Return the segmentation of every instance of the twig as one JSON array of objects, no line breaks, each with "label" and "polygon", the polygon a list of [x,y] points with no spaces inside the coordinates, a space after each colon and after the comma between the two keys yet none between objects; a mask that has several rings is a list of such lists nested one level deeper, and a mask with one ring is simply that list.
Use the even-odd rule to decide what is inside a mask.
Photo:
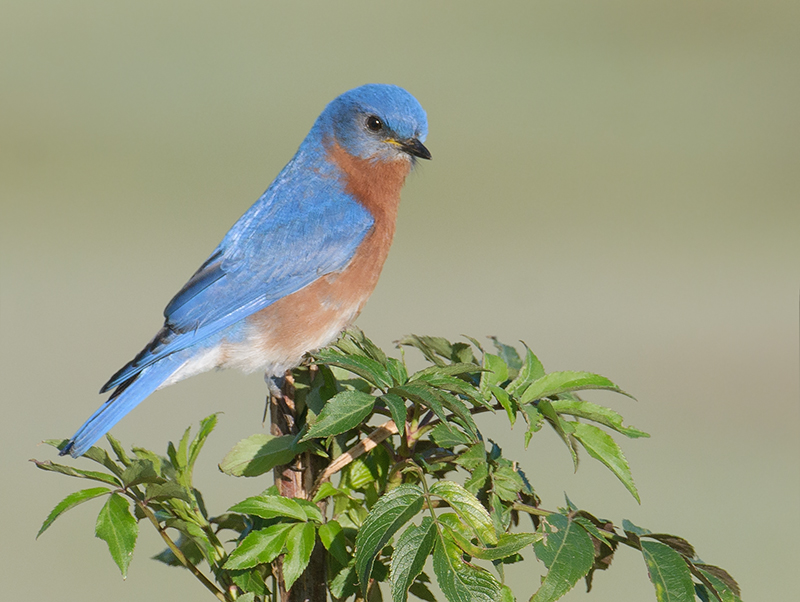
[{"label": "twig", "polygon": [[222,602],[231,602],[231,599],[221,590],[214,585],[195,565],[190,562],[179,548],[166,532],[150,509],[140,500],[135,498],[135,496],[131,496],[137,505],[157,530],[166,544],[173,554],[181,563],[186,568],[209,590]]},{"label": "twig", "polygon": [[390,436],[399,433],[398,429],[393,420],[389,420],[378,427],[366,438],[336,458],[320,475],[314,484],[309,497],[313,498],[322,483],[329,479],[332,475],[341,470],[350,463],[360,456],[374,448]]}]

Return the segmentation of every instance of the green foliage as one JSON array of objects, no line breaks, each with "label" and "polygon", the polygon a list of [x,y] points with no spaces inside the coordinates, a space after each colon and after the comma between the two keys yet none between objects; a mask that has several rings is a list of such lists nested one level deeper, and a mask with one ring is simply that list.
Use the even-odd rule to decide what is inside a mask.
[{"label": "green foliage", "polygon": [[[131,560],[141,519],[151,523],[168,546],[155,560],[187,568],[219,601],[273,601],[281,585],[289,590],[322,552],[329,594],[336,600],[379,601],[388,592],[393,602],[407,602],[409,594],[429,602],[437,600],[429,585],[433,576],[447,602],[514,602],[515,596],[504,583],[504,565],[522,560],[539,561],[544,577],[530,591],[516,592],[534,602],[558,600],[583,578],[590,590],[595,572],[608,569],[620,544],[641,553],[657,600],[740,602],[738,584],[721,568],[700,562],[691,544],[677,536],[652,532],[623,520],[620,528],[567,501],[565,508],[546,509],[517,462],[505,457],[499,445],[484,438],[476,418],[487,412],[501,412],[512,425],[523,419],[525,446],[547,425],[564,444],[576,467],[582,452],[606,466],[638,502],[639,498],[628,463],[612,433],[635,440],[649,435],[624,423],[617,411],[583,399],[577,392],[608,390],[628,395],[606,377],[587,372],[565,371],[546,373],[541,361],[526,346],[523,352],[492,338],[493,352],[486,352],[477,341],[451,342],[439,337],[407,336],[397,346],[418,350],[430,365],[411,374],[404,360],[388,356],[355,328],[294,371],[295,431],[282,437],[258,433],[238,442],[218,465],[227,476],[257,477],[288,464],[304,471],[312,461],[330,466],[308,492],[308,499],[282,497],[275,486],[245,499],[218,516],[209,514],[193,481],[193,468],[218,416],[204,418],[194,438],[188,428],[175,446],[170,442],[164,456],[136,447],[129,453],[109,435],[111,453],[93,446],[80,461],[99,465],[99,471],[34,460],[44,470],[102,484],[70,494],[56,505],[41,527],[39,536],[70,508],[104,496],[96,526],[96,536],[103,539],[124,578]],[[47,441],[59,450],[66,441]]]}]

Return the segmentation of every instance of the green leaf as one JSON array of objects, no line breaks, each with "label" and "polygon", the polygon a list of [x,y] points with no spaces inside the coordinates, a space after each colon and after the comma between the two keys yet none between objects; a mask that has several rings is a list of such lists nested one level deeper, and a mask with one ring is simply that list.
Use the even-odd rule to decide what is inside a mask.
[{"label": "green leaf", "polygon": [[531,602],[547,602],[558,599],[566,593],[583,577],[588,573],[592,566],[594,557],[594,548],[591,538],[582,527],[561,514],[552,514],[543,519],[537,532],[542,535],[542,540],[533,543],[536,555],[549,570],[538,590],[531,598]]},{"label": "green leaf", "polygon": [[363,589],[366,593],[369,579],[375,559],[380,551],[401,527],[420,511],[423,504],[423,490],[417,485],[403,484],[380,497],[363,523],[356,537],[356,544],[355,553],[357,574]]},{"label": "green leaf", "polygon": [[366,380],[377,388],[384,390],[388,389],[392,384],[392,378],[384,366],[379,362],[375,360],[364,356],[354,355],[349,355],[327,348],[312,354],[316,361],[330,366],[337,366],[357,375]]},{"label": "green leaf", "polygon": [[117,493],[112,493],[98,515],[95,532],[97,537],[103,540],[107,543],[112,558],[119,568],[123,577],[126,578],[129,565],[132,557],[138,534],[138,526],[135,518],[131,515],[128,502]]},{"label": "green leaf", "polygon": [[315,545],[315,528],[313,524],[309,523],[295,525],[289,532],[286,539],[286,554],[283,561],[283,573],[286,589],[289,590],[295,582],[305,570],[308,564]]},{"label": "green leaf", "polygon": [[516,420],[516,416],[518,408],[516,401],[506,392],[506,390],[496,385],[490,385],[489,389],[493,396],[505,410],[509,418],[512,428]]},{"label": "green leaf", "polygon": [[120,463],[127,467],[130,465],[131,461],[120,442],[111,435],[107,433],[106,438],[112,448]]},{"label": "green leaf", "polygon": [[269,591],[265,583],[263,574],[260,568],[244,570],[239,571],[231,570],[228,573],[232,581],[240,588],[246,592],[243,596],[239,596],[235,602],[254,602],[256,595],[262,596],[266,596]]},{"label": "green leaf", "polygon": [[264,495],[250,497],[232,506],[229,511],[253,515],[266,519],[281,517],[293,518],[298,521],[307,522],[307,514],[296,500],[280,496]]},{"label": "green leaf", "polygon": [[84,502],[108,493],[110,490],[105,487],[98,487],[75,492],[65,497],[51,512],[45,520],[36,536],[37,539],[57,518],[68,510]]},{"label": "green leaf", "polygon": [[722,602],[741,602],[739,586],[735,581],[727,572],[720,568],[712,565],[696,564],[695,562],[694,567],[698,571],[708,580],[719,596]]},{"label": "green leaf", "polygon": [[189,492],[176,482],[171,481],[164,483],[152,483],[147,485],[145,492],[145,500],[156,500],[161,501],[169,499],[179,499],[192,504],[192,497]]},{"label": "green leaf", "polygon": [[501,357],[490,353],[484,353],[483,369],[485,370],[481,373],[480,386],[480,391],[486,399],[488,398],[490,385],[500,385],[508,379],[508,367]]},{"label": "green leaf", "polygon": [[621,415],[611,409],[592,403],[581,400],[558,399],[551,401],[552,407],[560,414],[567,414],[572,415],[602,424],[619,432],[631,438],[646,437],[650,435],[631,426],[623,426],[623,419]]},{"label": "green leaf", "polygon": [[660,602],[693,602],[695,598],[695,593],[690,571],[682,556],[670,547],[658,541],[642,540],[641,544],[643,557],[647,566],[648,574],[656,592],[656,599]]},{"label": "green leaf", "polygon": [[157,473],[153,463],[148,460],[142,460],[138,459],[131,462],[129,466],[124,471],[121,478],[125,487],[130,487],[145,483],[164,483],[166,480]]},{"label": "green leaf", "polygon": [[392,419],[397,427],[401,435],[405,432],[405,426],[407,413],[406,401],[397,395],[389,393],[382,396],[381,398],[391,412]]},{"label": "green leaf", "polygon": [[528,428],[524,436],[524,444],[526,448],[528,446],[533,434],[541,429],[544,421],[544,417],[539,411],[537,407],[531,404],[527,404],[520,407],[522,410],[528,423]]},{"label": "green leaf", "polygon": [[330,583],[330,590],[335,599],[343,599],[354,595],[358,590],[358,584],[355,566],[348,566],[339,571]]},{"label": "green leaf", "polygon": [[517,377],[509,383],[506,389],[510,395],[517,396],[522,392],[533,382],[543,377],[545,373],[543,366],[539,360],[530,349],[526,348],[526,359]]},{"label": "green leaf", "polygon": [[473,440],[456,428],[446,423],[442,422],[431,430],[429,436],[435,442],[437,446],[445,448],[451,448],[457,445],[469,445],[473,443]]},{"label": "green leaf", "polygon": [[108,484],[117,487],[122,486],[122,483],[114,476],[104,473],[79,469],[64,465],[54,463],[50,461],[46,461],[30,460],[39,468],[46,471],[50,471],[75,477],[84,478]]},{"label": "green leaf", "polygon": [[548,399],[541,399],[537,405],[538,409],[562,440],[570,452],[575,470],[577,471],[579,461],[576,449],[573,442],[570,438],[575,423],[564,420],[556,413]]},{"label": "green leaf", "polygon": [[190,468],[194,465],[197,458],[208,437],[215,427],[217,423],[217,414],[215,413],[201,420],[200,424],[200,428],[197,434],[189,446],[188,458],[188,464]]},{"label": "green leaf", "polygon": [[536,380],[524,390],[519,400],[519,404],[525,404],[543,398],[567,392],[590,389],[597,390],[609,390],[630,396],[608,379],[599,375],[587,372],[564,371],[562,372],[552,372]]},{"label": "green leaf", "polygon": [[256,434],[238,442],[222,461],[219,465],[221,471],[232,476],[243,476],[248,477],[259,476],[273,469],[274,467],[290,463],[296,455],[304,451],[306,445],[295,445],[295,436],[287,435],[277,437],[265,434]]},{"label": "green leaf", "polygon": [[443,534],[437,540],[433,556],[433,566],[439,586],[449,602],[497,602],[501,597],[501,586],[491,574],[473,565],[467,564],[463,561],[461,551],[449,537]]},{"label": "green leaf", "polygon": [[455,463],[471,471],[481,465],[486,466],[486,451],[483,442],[478,442],[460,454]]},{"label": "green leaf", "polygon": [[408,527],[400,537],[398,541],[392,556],[390,577],[392,598],[393,602],[406,602],[408,597],[408,590],[424,567],[426,560],[433,548],[436,538],[436,527],[432,519],[426,515],[419,526],[412,525]]},{"label": "green leaf", "polygon": [[497,544],[497,538],[491,518],[487,511],[476,497],[459,484],[449,481],[437,481],[430,489],[430,493],[444,499],[458,515],[461,520],[472,529],[483,544]]},{"label": "green leaf", "polygon": [[508,377],[512,379],[516,377],[523,366],[523,363],[516,349],[512,346],[507,345],[501,342],[495,337],[490,337],[499,353],[499,355],[508,367]]},{"label": "green leaf", "polygon": [[346,550],[344,533],[339,522],[335,520],[331,520],[326,523],[319,526],[318,531],[321,541],[328,552],[343,566],[347,566],[350,561],[350,556]]},{"label": "green leaf", "polygon": [[301,441],[306,441],[312,438],[322,438],[342,433],[358,426],[371,412],[376,400],[373,395],[354,390],[345,390],[331,398],[323,408],[317,420],[310,428]]},{"label": "green leaf", "polygon": [[386,360],[386,367],[394,383],[401,385],[408,381],[408,374],[405,366],[402,361],[389,357]]},{"label": "green leaf", "polygon": [[306,515],[306,519],[313,522],[322,523],[324,519],[318,506],[314,503],[308,500],[300,498],[292,499],[299,505]]},{"label": "green leaf", "polygon": [[525,484],[521,476],[515,469],[510,466],[501,466],[492,473],[493,490],[501,499],[507,502],[513,502],[518,501],[518,492],[525,488]]},{"label": "green leaf", "polygon": [[342,489],[336,487],[328,481],[321,484],[312,501],[315,505],[326,498],[333,496],[340,496],[349,497],[348,493]]},{"label": "green leaf", "polygon": [[[105,450],[99,447],[92,447],[81,456],[90,459],[102,465],[112,473],[119,477],[130,462],[130,460],[121,448],[122,456],[125,460],[121,465],[116,463]],[[117,445],[120,444],[114,440]]]},{"label": "green leaf", "polygon": [[584,447],[591,456],[606,465],[617,477],[640,504],[640,499],[632,477],[630,469],[622,451],[610,435],[594,425],[583,423],[573,423],[575,429],[573,435]]},{"label": "green leaf", "polygon": [[479,491],[483,488],[489,475],[488,465],[485,462],[477,466],[471,471],[472,473],[470,477],[465,481],[464,485],[465,489],[474,495],[477,495]]},{"label": "green leaf", "polygon": [[286,542],[289,531],[295,527],[296,523],[279,523],[260,530],[254,530],[243,539],[239,543],[229,556],[222,568],[229,569],[248,569],[260,564],[271,563],[282,551]]},{"label": "green leaf", "polygon": [[411,382],[424,382],[437,389],[464,396],[473,401],[482,405],[486,405],[480,392],[473,385],[462,379],[442,373],[444,368],[432,367],[438,370],[419,376],[420,373],[415,374]]},{"label": "green leaf", "polygon": [[496,546],[492,547],[473,548],[472,555],[477,558],[491,561],[503,559],[513,555],[528,546],[544,538],[541,533],[503,533],[500,537]]}]

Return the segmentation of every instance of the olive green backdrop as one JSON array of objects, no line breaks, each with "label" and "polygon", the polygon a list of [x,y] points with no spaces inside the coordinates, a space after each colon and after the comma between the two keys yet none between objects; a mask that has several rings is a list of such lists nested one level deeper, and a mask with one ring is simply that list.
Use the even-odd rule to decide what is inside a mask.
[{"label": "olive green backdrop", "polygon": [[[41,439],[69,436],[102,400],[95,391],[155,333],[165,304],[288,160],[325,104],[337,94],[366,82],[392,82],[408,88],[429,112],[432,162],[423,164],[407,181],[394,247],[377,290],[358,323],[383,347],[405,333],[491,335],[528,342],[549,369],[583,369],[607,375],[640,399],[595,394],[653,437],[623,443],[643,500],[639,507],[607,471],[586,457],[577,475],[555,435],[544,432],[523,452],[520,431],[507,435],[501,419],[487,421],[485,432],[518,457],[549,508],[562,503],[565,490],[576,503],[617,522],[623,519],[690,538],[706,561],[727,567],[742,585],[746,600],[790,600],[799,554],[798,292],[800,285],[800,5],[789,1],[433,2],[38,2],[3,0],[0,4],[0,317],[2,325],[0,597],[71,600],[198,600],[210,597],[188,574],[148,560],[162,545],[145,524],[125,583],[92,530],[99,503],[89,503],[65,515],[36,543],[33,537],[49,510],[80,483],[37,471],[27,458],[54,458]],[[113,430],[123,442],[158,448],[213,411],[225,412],[203,455],[196,479],[215,513],[268,484],[222,476],[214,465],[237,440],[260,430],[265,388],[259,375],[206,374],[153,395]],[[626,548],[586,595],[580,585],[567,600],[655,600],[642,560]],[[535,590],[538,572],[528,563],[511,569],[509,580],[522,601]]]}]

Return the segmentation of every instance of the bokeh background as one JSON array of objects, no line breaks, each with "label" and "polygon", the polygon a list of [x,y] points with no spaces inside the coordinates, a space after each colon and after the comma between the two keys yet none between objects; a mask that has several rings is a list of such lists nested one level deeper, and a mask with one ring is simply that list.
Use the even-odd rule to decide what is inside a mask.
[{"label": "bokeh background", "polygon": [[[200,599],[209,595],[186,573],[148,560],[162,545],[145,524],[127,581],[122,580],[92,528],[99,503],[87,503],[63,517],[37,542],[33,537],[52,506],[81,484],[36,470],[28,458],[55,458],[39,440],[69,436],[102,400],[95,392],[157,330],[165,304],[288,160],[327,101],[347,89],[370,81],[398,83],[416,95],[429,113],[432,162],[421,165],[406,184],[395,244],[380,284],[358,323],[383,347],[405,333],[486,336],[527,341],[549,369],[583,369],[607,375],[640,400],[595,394],[653,437],[623,443],[643,499],[640,507],[607,471],[586,457],[576,475],[556,436],[543,432],[524,452],[519,431],[508,436],[501,419],[487,422],[486,432],[521,462],[548,508],[563,503],[563,494],[600,515],[686,536],[706,561],[724,566],[739,580],[746,600],[791,600],[800,552],[800,408],[798,388],[798,301],[800,282],[800,3],[783,1],[555,2],[200,2],[4,1],[0,5],[0,258],[2,506],[0,561],[4,599],[119,600]],[[206,374],[154,395],[113,430],[122,441],[159,449],[210,412],[225,411],[203,455],[196,479],[215,513],[266,484],[233,479],[216,472],[215,464],[236,441],[259,430],[265,390],[260,375]],[[579,584],[567,600],[654,600],[641,557],[625,548],[587,596]],[[538,571],[529,563],[511,572],[510,582],[522,601],[535,590]]]}]

